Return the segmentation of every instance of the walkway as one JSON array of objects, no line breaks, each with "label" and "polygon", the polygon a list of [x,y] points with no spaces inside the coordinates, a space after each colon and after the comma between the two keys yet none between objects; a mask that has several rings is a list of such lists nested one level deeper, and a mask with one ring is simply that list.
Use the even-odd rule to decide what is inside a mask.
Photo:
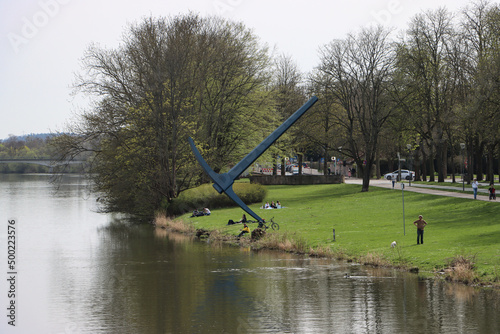
[{"label": "walkway", "polygon": [[[410,187],[407,182],[404,182],[405,186],[405,191],[411,191],[421,193],[444,196],[461,198],[468,199],[473,199],[472,189],[470,185],[465,184],[465,190],[471,193],[463,193],[459,192],[447,191],[448,190],[457,190],[462,191],[462,187],[458,188],[453,186],[439,185],[432,185],[418,184],[412,183]],[[370,187],[374,186],[383,188],[392,189],[392,182],[384,179],[380,180],[371,179],[370,182]],[[489,201],[488,190],[486,189],[478,189],[478,192],[487,195],[478,195],[476,200]],[[362,179],[350,178],[346,178],[345,181],[346,184],[362,184]],[[401,183],[397,183],[394,189],[401,190]],[[480,183],[480,186],[488,186],[488,184]],[[493,199],[491,202],[495,202]]]}]

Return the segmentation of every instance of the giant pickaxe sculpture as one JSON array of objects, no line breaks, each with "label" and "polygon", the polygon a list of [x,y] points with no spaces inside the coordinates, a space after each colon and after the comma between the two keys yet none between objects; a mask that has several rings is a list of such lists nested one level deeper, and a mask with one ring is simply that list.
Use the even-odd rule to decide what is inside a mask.
[{"label": "giant pickaxe sculpture", "polygon": [[255,213],[237,196],[232,188],[234,181],[287,130],[290,127],[319,99],[314,96],[308,101],[275,130],[227,173],[219,174],[214,172],[211,168],[205,161],[196,147],[192,138],[189,138],[189,142],[197,160],[203,169],[209,176],[214,183],[213,187],[220,193],[224,192],[228,196],[245,211],[260,222],[264,221]]}]

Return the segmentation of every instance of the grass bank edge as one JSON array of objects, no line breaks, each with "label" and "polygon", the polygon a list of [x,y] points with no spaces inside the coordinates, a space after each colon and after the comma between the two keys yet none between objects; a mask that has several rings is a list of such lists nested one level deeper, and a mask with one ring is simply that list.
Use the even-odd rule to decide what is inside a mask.
[{"label": "grass bank edge", "polygon": [[[342,249],[333,250],[326,245],[320,245],[315,248],[309,247],[307,241],[300,237],[294,235],[282,234],[278,232],[267,233],[262,239],[255,241],[251,241],[250,238],[244,238],[239,240],[233,235],[219,229],[208,231],[212,241],[220,241],[233,245],[243,247],[249,247],[254,250],[266,249],[305,255],[313,257],[330,258],[343,261],[354,262],[369,266],[391,268],[417,273],[424,277],[433,277],[447,280],[447,281],[479,286],[488,286],[496,288],[500,288],[498,281],[481,280],[475,271],[474,260],[474,256],[459,254],[452,258],[448,259],[449,266],[426,273],[419,272],[418,267],[414,266],[404,260],[398,259],[388,259],[382,254],[374,252],[368,252],[364,255],[360,256],[355,256],[349,255],[349,252]],[[169,219],[164,216],[157,216],[156,223],[157,228],[164,228],[176,233],[186,234],[192,236],[196,234],[197,230],[192,223],[181,219],[173,220]]]},{"label": "grass bank edge", "polygon": [[[498,285],[500,280],[500,251],[495,252],[491,250],[498,247],[498,243],[486,248],[476,243],[472,245],[467,245],[467,233],[478,228],[462,222],[478,217],[478,212],[489,210],[491,215],[498,217],[500,206],[485,205],[466,200],[446,197],[441,199],[435,196],[420,194],[405,194],[408,216],[412,217],[424,210],[431,221],[430,226],[444,225],[432,232],[428,248],[416,249],[409,240],[413,240],[413,231],[408,232],[412,236],[402,237],[394,232],[394,227],[386,222],[401,208],[393,208],[394,201],[401,201],[400,192],[373,188],[367,193],[360,193],[358,187],[351,185],[319,185],[313,186],[268,186],[269,194],[265,200],[281,200],[284,205],[289,205],[294,210],[272,211],[280,222],[287,221],[278,233],[268,233],[269,238],[257,243],[247,243],[254,249],[265,248],[316,256],[335,258],[375,266],[392,267],[412,271],[420,270],[420,275],[429,276],[437,275],[452,281],[459,281],[467,284]],[[238,208],[219,209],[210,216],[194,220],[186,215],[173,220],[194,229],[187,232],[180,228],[180,232],[192,233],[199,227],[212,231],[212,238],[220,238],[230,243],[238,244],[234,239],[241,226],[224,226],[228,219],[239,220],[242,211]],[[354,220],[354,222],[343,225],[335,221],[344,236],[343,242],[335,243],[321,236],[325,234],[324,222],[333,216],[341,220]],[[480,225],[481,233],[500,234],[500,228],[486,224],[483,217]],[[398,241],[398,246],[392,249],[388,246],[392,238]],[[351,205],[350,210],[338,210],[332,201],[340,207]],[[372,235],[378,235],[387,242],[380,243]],[[366,220],[373,219],[374,225],[356,221]],[[461,217],[460,227],[455,226],[457,217]],[[438,224],[435,220],[447,220],[445,224]],[[321,221],[323,223],[312,223],[310,219]],[[448,241],[446,235],[453,239],[453,243]],[[354,240],[351,244],[347,243],[348,238]],[[464,233],[457,233],[463,229],[468,230]],[[407,224],[411,225],[412,219],[408,219]],[[263,211],[262,216],[271,212]],[[431,255],[426,259],[426,251]],[[469,272],[463,273],[467,267]],[[421,251],[425,254],[415,254]],[[369,228],[372,232],[366,233]],[[433,238],[438,240],[432,243]]]}]

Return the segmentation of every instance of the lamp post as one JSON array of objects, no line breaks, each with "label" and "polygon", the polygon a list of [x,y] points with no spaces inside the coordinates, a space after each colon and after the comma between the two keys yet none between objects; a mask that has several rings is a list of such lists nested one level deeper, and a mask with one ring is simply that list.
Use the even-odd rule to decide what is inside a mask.
[{"label": "lamp post", "polygon": [[464,180],[464,155],[465,143],[460,143],[462,159],[461,169],[462,179],[463,187],[463,191],[465,191]]}]

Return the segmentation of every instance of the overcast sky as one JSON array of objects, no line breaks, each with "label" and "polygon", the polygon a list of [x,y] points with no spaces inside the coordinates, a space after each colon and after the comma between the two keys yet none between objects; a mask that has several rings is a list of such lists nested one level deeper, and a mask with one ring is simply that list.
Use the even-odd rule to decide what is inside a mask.
[{"label": "overcast sky", "polygon": [[373,23],[379,23],[402,31],[414,15],[425,10],[446,6],[454,14],[471,2],[464,0],[342,0],[322,0],[148,0],[133,1],[125,0],[0,0],[0,140],[12,135],[62,131],[75,112],[85,108],[83,97],[71,95],[75,73],[80,70],[80,60],[89,43],[97,43],[104,47],[114,48],[120,43],[121,37],[128,24],[137,22],[147,16],[168,16],[191,11],[204,15],[218,15],[234,21],[242,22],[249,28],[253,29],[262,42],[293,58],[303,72],[308,72],[318,65],[318,49],[334,39],[345,38],[347,34]]}]

